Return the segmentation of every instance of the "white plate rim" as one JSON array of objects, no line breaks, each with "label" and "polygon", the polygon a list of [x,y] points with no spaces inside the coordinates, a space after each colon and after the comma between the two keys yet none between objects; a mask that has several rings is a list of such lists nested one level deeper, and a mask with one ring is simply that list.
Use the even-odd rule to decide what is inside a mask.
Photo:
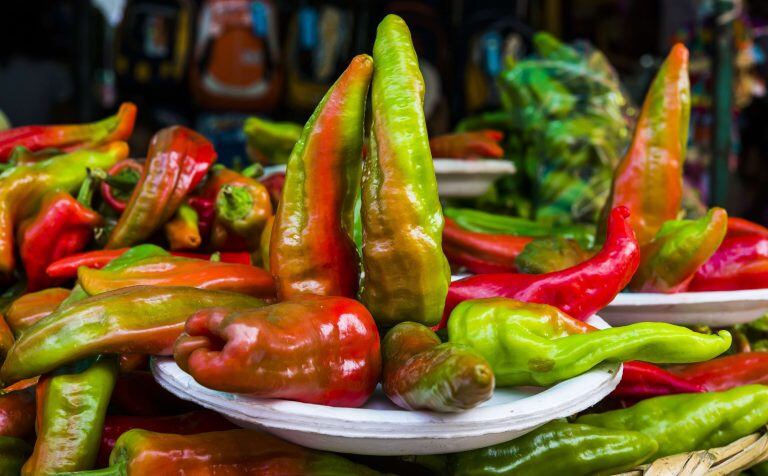
[{"label": "white plate rim", "polygon": [[628,292],[619,293],[607,307],[633,306],[657,306],[706,304],[717,303],[752,301],[768,301],[768,288],[761,289],[725,291],[688,292],[667,294],[661,293],[634,293]]}]

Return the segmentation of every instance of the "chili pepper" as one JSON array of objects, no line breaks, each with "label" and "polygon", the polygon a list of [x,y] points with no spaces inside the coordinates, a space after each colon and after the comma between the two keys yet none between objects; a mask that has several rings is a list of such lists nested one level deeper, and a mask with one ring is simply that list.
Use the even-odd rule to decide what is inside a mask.
[{"label": "chili pepper", "polygon": [[502,272],[515,271],[515,260],[518,255],[533,238],[508,235],[491,234],[474,232],[463,229],[450,219],[446,219],[442,235],[444,252],[452,264],[464,266],[470,271],[475,273]]},{"label": "chili pepper", "polygon": [[356,297],[359,283],[359,257],[352,238],[354,204],[359,190],[365,107],[373,66],[373,60],[367,55],[358,55],[324,96],[307,123],[288,161],[285,185],[275,218],[270,241],[270,271],[275,275],[280,299],[286,299],[302,294],[330,295]]},{"label": "chili pepper", "polygon": [[603,211],[607,213],[612,207],[625,206],[631,211],[630,220],[641,247],[649,243],[665,222],[677,218],[682,200],[682,168],[687,146],[690,111],[690,88],[688,74],[688,50],[681,44],[676,44],[656,75],[645,98],[636,126],[633,139],[628,151],[615,170],[611,193]]},{"label": "chili pepper", "polygon": [[83,150],[56,157],[33,164],[17,166],[0,175],[0,279],[9,279],[15,267],[14,246],[14,234],[20,221],[32,215],[38,209],[42,196],[52,190],[75,191],[87,177],[87,169],[92,168],[106,168],[127,155],[128,149],[126,143],[112,143],[102,150]]},{"label": "chili pepper", "polygon": [[630,284],[632,291],[675,293],[685,290],[697,271],[717,250],[726,234],[727,220],[727,212],[720,208],[713,208],[703,217],[697,220],[670,220],[663,224],[656,235],[641,251],[641,262]]},{"label": "chili pepper", "polygon": [[63,257],[69,256],[83,250],[92,237],[94,228],[102,223],[100,215],[75,199],[69,193],[61,191],[52,191],[44,196],[39,210],[36,215],[21,223],[19,230],[20,254],[27,277],[27,290],[31,292],[40,290],[61,283],[46,274],[47,266]]},{"label": "chili pepper", "polygon": [[109,456],[118,438],[124,433],[132,429],[139,429],[165,433],[171,433],[181,435],[187,435],[235,429],[237,427],[219,414],[209,410],[199,410],[179,415],[158,417],[144,417],[108,415],[105,420],[97,462],[97,467],[105,467],[109,465]]},{"label": "chili pepper", "polygon": [[564,474],[575,476],[619,473],[644,462],[659,449],[656,441],[640,432],[608,429],[582,424],[568,423],[564,421],[552,421],[525,435],[507,442],[480,449],[459,453],[451,456],[450,461],[455,476],[474,476],[510,474],[525,476]]},{"label": "chili pepper", "polygon": [[106,248],[115,249],[136,244],[146,239],[173,215],[182,203],[186,195],[201,181],[216,158],[216,154],[211,143],[198,133],[181,126],[174,126],[163,129],[155,134],[150,144],[147,159],[144,165],[141,178],[136,186],[126,207],[110,236]]},{"label": "chili pepper", "polygon": [[[622,378],[619,384],[611,394],[613,398],[639,400],[657,396],[684,393],[694,393],[703,392],[707,390],[703,385],[690,381],[661,368],[645,362],[636,361],[624,362]],[[700,364],[691,364],[695,366]]]},{"label": "chili pepper", "polygon": [[23,146],[16,146],[13,147],[9,156],[0,168],[4,169],[7,167],[19,165],[31,164],[54,157],[65,152],[57,148],[47,148],[38,150],[34,152]]},{"label": "chili pepper", "polygon": [[119,437],[110,456],[110,468],[73,473],[84,476],[152,475],[169,473],[176,474],[223,474],[305,475],[309,476],[332,475],[371,476],[379,473],[333,454],[309,450],[257,431],[241,429],[185,435],[159,433],[133,428]]},{"label": "chili pepper", "polygon": [[514,262],[520,272],[531,274],[542,274],[560,271],[577,265],[589,259],[594,255],[593,251],[582,248],[577,241],[559,236],[533,239],[517,256]]},{"label": "chili pepper", "polygon": [[184,321],[197,310],[217,306],[233,310],[261,306],[262,301],[253,297],[232,293],[183,287],[134,286],[100,294],[60,308],[25,331],[14,345],[0,370],[0,377],[3,381],[10,382],[48,372],[66,363],[97,354],[110,353],[143,353],[155,355],[170,355],[174,341],[184,329]]},{"label": "chili pepper", "polygon": [[36,387],[37,413],[36,423],[37,437],[32,455],[21,470],[24,475],[50,474],[91,469],[95,462],[99,447],[104,420],[110,396],[117,374],[117,362],[113,357],[99,357],[95,359],[88,359],[70,367],[65,367],[41,378]]},{"label": "chili pepper", "polygon": [[728,218],[727,237],[750,235],[759,235],[764,237],[768,237],[768,228],[765,227],[757,223],[741,218],[729,216]]},{"label": "chili pepper", "polygon": [[[101,195],[105,202],[114,210],[121,213],[125,210],[132,191],[140,179],[143,169],[142,165],[137,161],[133,159],[125,159],[115,164],[108,170],[106,179],[102,181],[100,187]],[[121,184],[123,189],[116,187],[117,183]]]},{"label": "chili pepper", "polygon": [[768,287],[768,238],[755,234],[726,237],[714,253],[695,273],[688,287],[688,291],[696,292],[701,291],[721,291],[751,289],[759,289]]},{"label": "chili pepper", "polygon": [[285,183],[286,174],[282,172],[276,172],[260,179],[260,181],[267,189],[271,198],[273,206],[276,209],[280,200]]},{"label": "chili pepper", "polygon": [[376,387],[381,367],[378,330],[369,312],[357,301],[343,297],[304,296],[294,301],[286,301],[266,307],[242,311],[231,309],[206,309],[191,316],[187,321],[184,334],[177,340],[173,356],[179,366],[206,387],[224,391],[244,393],[267,398],[281,398],[334,406],[358,407],[366,401]]},{"label": "chili pepper", "polygon": [[32,387],[22,389],[0,394],[0,437],[11,437],[25,439],[34,436],[35,426],[35,393]]},{"label": "chili pepper", "polygon": [[726,390],[740,386],[754,384],[768,384],[768,352],[745,352],[722,357],[705,362],[687,365],[673,366],[668,370],[679,378],[704,388],[708,391],[719,391]]},{"label": "chili pepper", "polygon": [[301,137],[302,131],[302,125],[290,122],[276,122],[253,116],[246,119],[243,129],[246,139],[246,151],[251,160],[264,164],[283,164],[287,163],[292,150]]},{"label": "chili pepper", "polygon": [[28,443],[21,439],[12,437],[0,436],[0,474],[5,475],[16,475],[20,474],[22,466],[32,452],[32,448]]},{"label": "chili pepper", "polygon": [[48,148],[55,148],[70,151],[83,148],[91,148],[115,141],[123,141],[129,138],[133,129],[136,113],[136,105],[126,102],[121,105],[116,115],[109,117],[97,122],[87,124],[71,125],[27,126],[15,128],[0,132],[0,161],[5,162],[15,147],[22,146],[32,152]]},{"label": "chili pepper", "polygon": [[439,328],[444,327],[449,314],[457,304],[465,300],[488,297],[505,297],[528,302],[553,305],[578,320],[585,319],[604,307],[626,286],[637,268],[640,253],[636,239],[627,219],[629,214],[625,207],[617,207],[611,214],[608,225],[607,236],[602,249],[590,259],[576,266],[560,271],[538,275],[528,274],[490,274],[473,276],[451,283],[446,303],[445,312]]},{"label": "chili pepper", "polygon": [[118,270],[98,270],[82,267],[78,271],[78,282],[89,295],[95,295],[114,290],[138,285],[161,286],[185,286],[206,289],[235,292],[263,298],[273,298],[275,294],[274,278],[267,272],[257,267],[249,265],[197,260],[171,256],[155,256],[139,260]]},{"label": "chili pepper", "polygon": [[546,386],[581,374],[603,362],[619,362],[639,360],[655,363],[683,363],[708,360],[729,349],[732,335],[724,330],[715,335],[700,334],[683,327],[658,322],[634,324],[622,327],[596,330],[568,316],[554,307],[542,304],[535,304],[500,298],[488,298],[462,302],[454,309],[448,322],[450,341],[470,346],[487,359],[493,369],[498,386],[533,385]]},{"label": "chili pepper", "polygon": [[408,28],[404,21],[396,15],[387,15],[378,26],[373,52],[376,64],[372,84],[372,118],[370,152],[363,165],[362,196],[363,254],[364,269],[361,299],[380,325],[393,325],[407,320],[434,326],[440,320],[450,279],[450,271],[441,243],[444,223],[430,151],[423,108],[424,84]]},{"label": "chili pepper", "polygon": [[658,444],[658,452],[652,456],[658,458],[669,455],[724,446],[763,427],[768,421],[768,387],[761,385],[748,385],[726,391],[662,396],[642,401],[631,407],[599,414],[581,415],[575,422],[609,429],[638,431],[656,440]]},{"label": "chili pepper", "polygon": [[195,249],[201,246],[202,240],[198,224],[198,215],[195,209],[187,204],[182,204],[176,212],[175,217],[164,225],[166,237],[171,250]]},{"label": "chili pepper", "polygon": [[442,344],[439,337],[427,327],[421,324],[410,322],[403,322],[392,328],[385,336],[382,342],[383,373],[382,377],[384,393],[397,405],[408,410],[428,410],[444,412],[456,412],[472,408],[491,398],[494,385],[493,371],[485,359],[469,347],[448,342]]},{"label": "chili pepper", "polygon": [[223,225],[226,230],[243,238],[250,250],[258,250],[261,233],[267,221],[272,215],[272,207],[268,191],[259,182],[254,180],[254,185],[240,185],[228,184],[223,187],[217,196],[215,207],[217,221]]},{"label": "chili pepper", "polygon": [[65,299],[69,296],[70,291],[63,288],[50,288],[40,291],[26,294],[15,300],[11,305],[7,312],[6,317],[7,322],[16,337],[24,330],[49,314]]},{"label": "chili pepper", "polygon": [[134,416],[155,417],[181,413],[199,408],[195,404],[180,399],[160,386],[149,371],[131,371],[119,373],[114,389],[110,403],[117,413]]},{"label": "chili pepper", "polygon": [[470,132],[462,132],[437,136],[430,139],[429,144],[432,156],[439,158],[473,159],[482,158],[500,158],[504,156],[504,151],[500,144],[504,136],[503,132],[497,130],[488,129]]}]

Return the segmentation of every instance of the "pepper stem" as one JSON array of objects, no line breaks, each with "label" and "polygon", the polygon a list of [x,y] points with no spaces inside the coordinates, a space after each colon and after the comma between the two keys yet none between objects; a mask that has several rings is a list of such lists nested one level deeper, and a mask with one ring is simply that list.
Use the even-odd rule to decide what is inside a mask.
[{"label": "pepper stem", "polygon": [[254,203],[253,198],[246,188],[247,187],[228,184],[222,187],[216,199],[216,212],[219,217],[231,223],[242,219],[252,212]]},{"label": "pepper stem", "polygon": [[98,173],[90,169],[87,169],[87,175],[80,188],[76,197],[78,202],[88,207],[91,207],[94,192],[99,183]]}]

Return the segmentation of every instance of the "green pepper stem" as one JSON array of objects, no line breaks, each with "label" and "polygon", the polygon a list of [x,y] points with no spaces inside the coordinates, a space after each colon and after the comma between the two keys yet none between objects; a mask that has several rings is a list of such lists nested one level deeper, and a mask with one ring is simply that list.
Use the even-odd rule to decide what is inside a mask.
[{"label": "green pepper stem", "polygon": [[253,210],[253,198],[245,187],[228,184],[221,188],[216,201],[216,209],[218,216],[227,221],[234,222],[244,218]]},{"label": "green pepper stem", "polygon": [[88,168],[88,173],[79,190],[76,198],[78,202],[90,208],[92,201],[94,192],[99,180],[96,173]]}]

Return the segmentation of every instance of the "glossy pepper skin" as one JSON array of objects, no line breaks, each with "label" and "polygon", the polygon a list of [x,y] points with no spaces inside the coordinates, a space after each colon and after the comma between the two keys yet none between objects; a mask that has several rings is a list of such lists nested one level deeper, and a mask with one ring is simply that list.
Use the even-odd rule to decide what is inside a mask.
[{"label": "glossy pepper skin", "polygon": [[[624,363],[623,368],[622,378],[619,384],[610,395],[614,398],[635,401],[658,396],[685,393],[697,393],[707,391],[707,388],[699,383],[685,379],[666,370],[646,362],[632,361]],[[690,364],[695,366],[700,364]]]},{"label": "glossy pepper skin", "polygon": [[727,235],[728,237],[748,235],[757,235],[765,237],[768,237],[768,229],[762,225],[742,218],[728,216],[728,230]]},{"label": "glossy pepper skin", "polygon": [[187,204],[182,204],[176,212],[173,218],[164,225],[165,233],[167,239],[171,250],[191,250],[199,248],[202,244],[202,238],[199,227],[199,218],[196,210]]},{"label": "glossy pepper skin", "polygon": [[379,473],[335,455],[306,449],[254,430],[232,430],[186,435],[159,433],[133,428],[119,437],[110,456],[110,468],[76,473],[85,476],[118,476],[163,474],[216,475],[292,475],[320,476],[333,475],[372,476]]},{"label": "glossy pepper skin", "polygon": [[54,311],[70,294],[70,290],[62,288],[50,288],[44,290],[26,294],[15,300],[9,308],[6,314],[6,320],[14,335],[18,337],[22,332],[34,324]]},{"label": "glossy pepper skin", "polygon": [[584,249],[576,240],[555,236],[550,237],[538,238],[530,242],[516,257],[515,264],[521,273],[534,274],[540,274],[560,271],[578,265],[595,255],[592,250]]},{"label": "glossy pepper skin", "polygon": [[275,218],[270,243],[270,271],[276,276],[279,298],[286,299],[305,294],[356,297],[359,284],[359,255],[352,239],[353,211],[360,181],[364,120],[366,99],[373,69],[373,60],[365,54],[355,57],[344,72],[326,94],[309,119],[288,161],[284,188]]},{"label": "glossy pepper skin", "polygon": [[768,384],[768,352],[761,352],[757,351],[740,353],[722,357],[704,362],[686,365],[674,366],[669,369],[671,373],[681,379],[704,388],[708,391],[718,391],[727,390],[740,386],[754,384]]},{"label": "glossy pepper skin", "polygon": [[67,192],[53,191],[44,196],[38,213],[22,223],[19,230],[20,254],[27,277],[27,291],[33,292],[61,283],[47,275],[46,270],[49,265],[59,259],[82,251],[92,238],[94,228],[102,224],[102,219],[99,214],[77,200]]},{"label": "glossy pepper skin", "polygon": [[4,317],[0,314],[0,358],[4,359],[7,354],[14,343],[14,335],[10,327],[7,323]]},{"label": "glossy pepper skin", "polygon": [[470,299],[493,297],[505,297],[528,302],[552,305],[578,320],[586,319],[607,305],[628,283],[637,268],[640,258],[639,248],[633,232],[627,219],[629,214],[626,208],[618,207],[611,214],[608,224],[607,237],[601,250],[588,260],[565,270],[537,275],[531,274],[488,274],[468,277],[451,283],[447,297],[444,315],[439,327],[444,327],[449,314],[460,302]]},{"label": "glossy pepper skin", "polygon": [[117,374],[117,360],[113,357],[99,357],[94,360],[83,361],[71,368],[64,367],[53,374],[42,376],[36,387],[37,413],[37,437],[33,453],[22,469],[22,475],[35,475],[56,474],[61,472],[87,470],[93,468],[100,443],[103,424],[110,396]]},{"label": "glossy pepper skin", "polygon": [[566,474],[573,476],[604,475],[616,474],[642,463],[657,451],[658,446],[655,440],[636,431],[615,430],[557,420],[546,424],[521,437],[497,445],[451,455],[454,476],[481,476],[502,475],[543,476]]},{"label": "glossy pepper skin", "polygon": [[359,302],[343,297],[303,296],[293,301],[285,301],[261,308],[238,311],[226,309],[207,309],[195,314],[187,320],[184,334],[177,340],[173,356],[179,366],[206,387],[224,391],[243,393],[266,398],[282,398],[332,406],[359,407],[366,401],[376,386],[381,368],[381,360],[378,331],[370,314]]},{"label": "glossy pepper skin", "polygon": [[697,270],[688,287],[688,291],[694,292],[705,291],[721,291],[768,288],[768,238],[757,234],[727,236],[711,257]]},{"label": "glossy pepper skin", "polygon": [[234,292],[262,298],[275,298],[275,286],[273,277],[267,272],[255,266],[214,261],[207,261],[171,256],[154,256],[138,260],[118,270],[94,269],[82,267],[78,270],[78,281],[83,289],[91,296],[127,287],[141,285],[161,287],[174,286],[184,286],[205,289]]},{"label": "glossy pepper skin", "polygon": [[640,266],[629,284],[631,290],[641,292],[655,292],[672,293],[685,291],[697,271],[716,251],[725,237],[727,228],[727,212],[721,208],[713,208],[703,217],[697,220],[671,220],[664,223],[654,238],[642,249]]},{"label": "glossy pepper skin", "polygon": [[429,140],[430,149],[433,157],[440,158],[475,159],[482,158],[499,158],[504,155],[504,151],[500,144],[504,137],[503,132],[496,130],[487,129],[485,130],[466,132],[462,132],[451,134],[446,134],[434,137]]},{"label": "glossy pepper skin", "polygon": [[156,432],[186,435],[229,430],[238,428],[219,414],[209,410],[197,410],[189,413],[171,416],[141,417],[114,415],[108,415],[105,419],[97,461],[97,467],[104,467],[109,466],[109,457],[117,439],[124,433],[135,428]]},{"label": "glossy pepper skin", "polygon": [[34,388],[29,387],[22,389],[0,394],[0,436],[27,439],[34,435],[35,427],[35,397]]},{"label": "glossy pepper skin", "polygon": [[659,458],[668,455],[724,446],[763,427],[768,421],[768,387],[761,385],[748,385],[721,392],[714,392],[663,396],[645,400],[629,408],[611,411],[605,413],[584,415],[577,418],[576,422],[605,428],[620,430],[638,431],[656,440],[659,448],[653,458]]},{"label": "glossy pepper skin", "polygon": [[666,221],[677,219],[682,200],[682,169],[686,154],[690,113],[690,89],[688,73],[688,50],[681,44],[676,44],[657,73],[645,98],[636,126],[632,142],[628,151],[615,170],[611,192],[605,207],[626,206],[631,212],[631,223],[641,247],[648,244]]},{"label": "glossy pepper skin", "polygon": [[442,237],[443,251],[451,264],[463,266],[472,272],[478,274],[487,273],[512,272],[516,270],[515,259],[534,238],[500,234],[491,234],[468,231],[463,229],[450,219],[446,219]]},{"label": "glossy pepper skin", "polygon": [[34,213],[37,209],[43,196],[49,191],[59,189],[73,194],[87,177],[87,169],[107,168],[128,154],[128,148],[124,142],[111,143],[102,150],[82,150],[55,157],[30,165],[21,165],[11,168],[0,175],[0,279],[8,279],[15,268],[15,243],[14,236],[20,222]]},{"label": "glossy pepper skin", "polygon": [[361,299],[381,326],[390,326],[407,320],[433,326],[440,320],[450,279],[450,271],[441,243],[444,223],[429,145],[423,108],[425,87],[407,25],[397,15],[387,15],[378,26],[373,52],[376,64],[372,84],[372,119],[370,151],[364,162],[362,188],[363,265],[364,269]]},{"label": "glossy pepper skin", "polygon": [[161,130],[152,138],[141,178],[136,186],[126,207],[108,240],[106,248],[115,249],[137,244],[145,240],[172,216],[183,202],[186,195],[201,181],[216,158],[216,154],[211,143],[198,133],[181,126],[173,126]]},{"label": "glossy pepper skin", "polygon": [[731,335],[725,330],[716,335],[700,334],[683,327],[662,323],[640,323],[622,327],[599,330],[571,318],[552,306],[528,303],[500,298],[489,298],[463,302],[455,308],[448,322],[449,341],[468,345],[486,358],[493,369],[498,386],[534,385],[547,386],[581,374],[603,362],[619,362],[639,360],[655,363],[685,363],[711,359],[727,350],[731,342]]},{"label": "glossy pepper skin", "polygon": [[0,377],[3,381],[12,382],[48,372],[64,364],[86,357],[104,353],[143,353],[155,355],[170,355],[175,339],[183,332],[185,319],[200,309],[217,306],[229,309],[245,309],[262,305],[263,301],[253,297],[232,293],[184,287],[133,286],[97,295],[60,308],[25,331],[16,342],[0,370]]},{"label": "glossy pepper skin", "polygon": [[494,377],[492,369],[486,360],[471,348],[449,342],[443,343],[433,331],[421,324],[410,322],[405,322],[397,325],[388,331],[382,342],[383,373],[382,378],[384,393],[397,405],[408,410],[427,410],[443,412],[456,412],[472,408],[491,398],[494,386]]},{"label": "glossy pepper skin", "polygon": [[136,113],[136,105],[126,102],[121,105],[117,114],[96,122],[87,124],[66,125],[28,126],[15,128],[0,132],[0,162],[6,162],[10,156],[14,148],[21,146],[32,152],[52,148],[68,151],[84,148],[91,148],[115,141],[126,141],[130,136],[133,129]]},{"label": "glossy pepper skin", "polygon": [[4,436],[0,436],[0,474],[10,476],[20,474],[21,468],[32,452],[31,446],[23,440],[18,438]]}]

